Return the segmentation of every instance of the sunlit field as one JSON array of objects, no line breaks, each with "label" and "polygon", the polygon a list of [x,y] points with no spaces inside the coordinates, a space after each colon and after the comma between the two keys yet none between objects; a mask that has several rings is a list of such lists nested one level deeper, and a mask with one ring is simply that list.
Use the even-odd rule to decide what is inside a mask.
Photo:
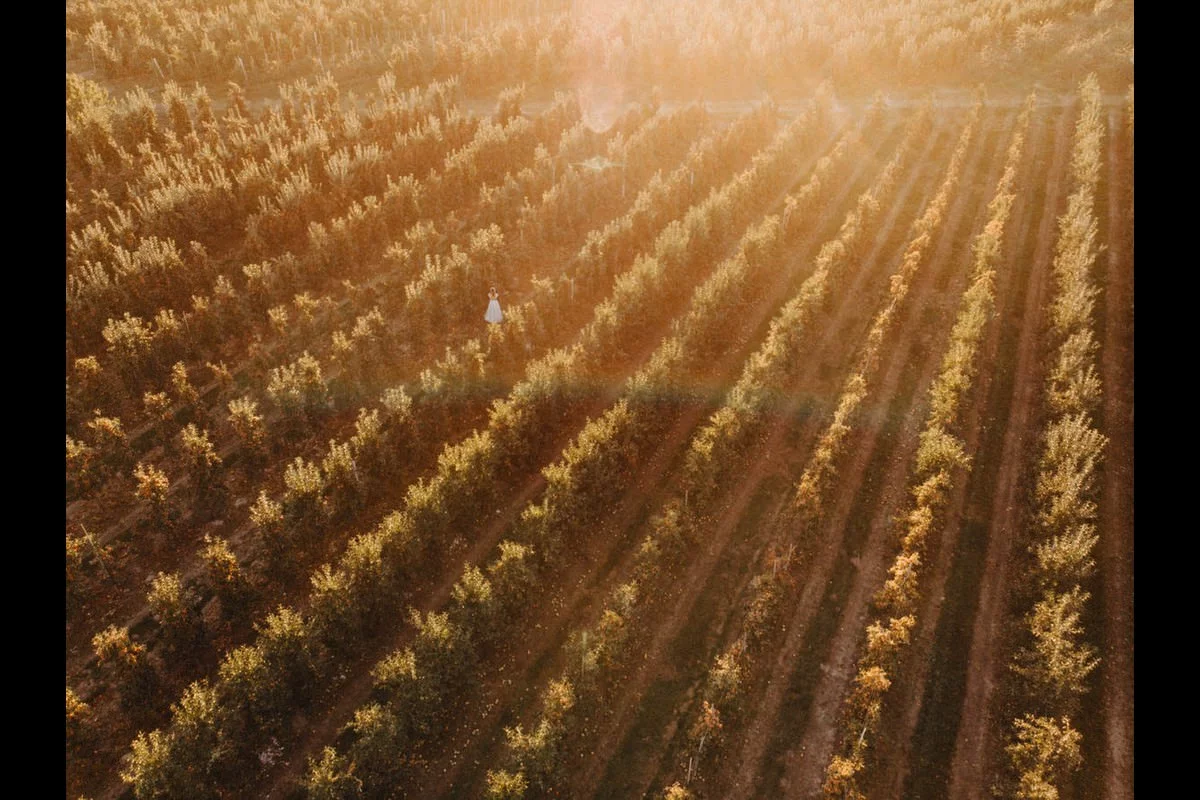
[{"label": "sunlit field", "polygon": [[66,795],[67,799],[756,798],[1133,798],[1133,4],[1127,0],[576,0],[68,0],[66,4]]}]

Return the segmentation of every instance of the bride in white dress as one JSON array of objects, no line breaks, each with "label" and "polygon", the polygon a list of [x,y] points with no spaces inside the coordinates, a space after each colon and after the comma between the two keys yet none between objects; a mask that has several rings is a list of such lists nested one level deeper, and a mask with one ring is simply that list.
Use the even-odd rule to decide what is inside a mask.
[{"label": "bride in white dress", "polygon": [[489,303],[484,317],[485,321],[495,324],[501,322],[503,317],[498,300],[498,294],[493,286],[489,291]]}]

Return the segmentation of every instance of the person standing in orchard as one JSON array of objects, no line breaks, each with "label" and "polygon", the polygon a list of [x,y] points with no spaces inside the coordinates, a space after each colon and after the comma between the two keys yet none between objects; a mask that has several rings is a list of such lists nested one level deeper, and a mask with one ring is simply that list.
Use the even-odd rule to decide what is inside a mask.
[{"label": "person standing in orchard", "polygon": [[489,302],[484,319],[489,323],[497,324],[501,322],[503,317],[498,300],[498,294],[495,288],[491,287],[488,294],[489,298]]}]

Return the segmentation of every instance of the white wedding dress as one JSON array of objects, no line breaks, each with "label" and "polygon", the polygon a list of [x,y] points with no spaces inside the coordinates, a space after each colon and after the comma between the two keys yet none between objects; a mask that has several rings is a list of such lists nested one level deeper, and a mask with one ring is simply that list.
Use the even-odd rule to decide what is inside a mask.
[{"label": "white wedding dress", "polygon": [[503,318],[499,303],[497,298],[492,298],[489,302],[484,319],[490,323],[500,323]]}]

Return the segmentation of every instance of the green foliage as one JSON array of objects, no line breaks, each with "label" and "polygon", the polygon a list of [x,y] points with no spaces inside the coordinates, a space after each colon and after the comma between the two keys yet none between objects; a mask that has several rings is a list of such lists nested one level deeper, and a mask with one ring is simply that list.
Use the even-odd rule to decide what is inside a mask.
[{"label": "green foliage", "polygon": [[1083,629],[1079,619],[1089,595],[1077,585],[1064,592],[1047,591],[1035,605],[1026,619],[1033,643],[1019,649],[1015,657],[1013,668],[1028,681],[1031,694],[1037,701],[1049,703],[1051,708],[1070,707],[1069,700],[1087,691],[1086,679],[1098,664],[1095,648],[1082,641]]},{"label": "green foliage", "polygon": [[595,517],[618,495],[628,479],[636,452],[634,441],[634,417],[627,402],[623,398],[598,419],[590,421],[579,435],[565,450],[561,459],[543,470],[547,485],[538,513],[530,506],[522,517],[523,526],[527,526],[529,539],[547,556],[556,553],[564,533],[574,534],[595,521]]},{"label": "green foliage", "polygon": [[195,633],[199,620],[193,609],[194,596],[183,584],[178,575],[160,572],[151,580],[151,588],[147,596],[147,603],[151,613],[165,631],[169,638],[177,642]]},{"label": "green foliage", "polygon": [[1101,401],[1101,386],[1094,362],[1098,348],[1090,328],[1076,331],[1063,341],[1047,379],[1047,404],[1051,411],[1059,416],[1095,411]]},{"label": "green foliage", "polygon": [[177,757],[172,747],[173,741],[170,735],[160,730],[155,730],[147,734],[140,732],[132,743],[125,767],[121,772],[121,779],[132,786],[135,797],[139,800],[157,800],[161,798],[194,796],[195,787],[185,769],[176,764]]},{"label": "green foliage", "polygon": [[133,474],[136,482],[135,495],[149,506],[154,524],[161,529],[168,527],[170,523],[169,494],[170,483],[165,473],[153,465],[139,462],[136,467]]},{"label": "green foliage", "polygon": [[234,379],[230,370],[223,361],[215,364],[211,362],[206,362],[206,365],[212,374],[212,377],[222,391],[228,391],[233,387]]},{"label": "green foliage", "polygon": [[68,686],[66,690],[66,738],[69,745],[77,744],[83,739],[88,727],[92,723],[93,713],[90,705],[80,699],[76,693]]},{"label": "green foliage", "polygon": [[310,578],[312,588],[310,616],[314,632],[322,641],[338,646],[343,646],[354,640],[360,631],[361,621],[360,609],[356,606],[350,593],[350,577],[342,570],[333,570],[329,564],[323,564]]},{"label": "green foliage", "polygon": [[1033,548],[1037,563],[1037,577],[1044,587],[1067,587],[1087,579],[1094,572],[1095,560],[1091,555],[1099,539],[1095,524],[1085,523],[1069,527],[1065,533],[1040,542]]},{"label": "green foliage", "polygon": [[328,391],[319,362],[306,351],[293,363],[271,369],[266,393],[288,418],[296,422],[327,403]]},{"label": "green foliage", "polygon": [[191,477],[196,483],[199,492],[203,495],[212,488],[217,468],[222,462],[209,438],[208,430],[199,430],[194,423],[188,423],[180,432],[179,437],[180,449],[187,464]]},{"label": "green foliage", "polygon": [[381,401],[389,427],[397,428],[411,418],[412,410],[412,398],[407,395],[403,387],[395,387],[386,390]]},{"label": "green foliage", "polygon": [[487,781],[485,796],[489,800],[520,800],[525,797],[529,787],[523,772],[511,773],[504,770],[493,771],[489,770],[487,774]]},{"label": "green foliage", "polygon": [[496,617],[498,602],[490,582],[479,567],[471,565],[465,567],[461,577],[451,590],[452,603],[450,613],[455,625],[470,633],[473,640],[482,643],[491,641],[497,632],[493,623]]},{"label": "green foliage", "polygon": [[191,767],[194,796],[215,796],[214,773],[231,753],[231,744],[225,737],[225,711],[217,691],[205,680],[189,685],[178,703],[171,706],[173,718],[172,733],[174,748],[179,754],[178,760]]},{"label": "green foliage", "polygon": [[319,758],[310,758],[307,771],[302,784],[310,800],[355,800],[362,797],[363,782],[354,774],[354,766],[346,757],[339,755],[333,747],[326,746]]},{"label": "green foliage", "polygon": [[145,649],[142,645],[132,642],[127,628],[122,628],[112,625],[93,636],[92,645],[97,657],[102,664],[111,663],[119,666],[133,664],[140,660]]},{"label": "green foliage", "polygon": [[115,678],[121,697],[122,705],[128,710],[142,709],[152,697],[158,684],[157,674],[150,661],[144,645],[134,642],[130,637],[128,629],[111,625],[93,637],[92,645],[101,666],[110,668]]},{"label": "green foliage", "polygon": [[102,330],[102,336],[107,344],[107,348],[122,373],[128,377],[134,377],[140,374],[151,351],[154,338],[153,329],[140,318],[125,312],[120,320],[109,319]]},{"label": "green foliage", "polygon": [[244,608],[252,592],[252,588],[236,556],[225,539],[205,534],[203,541],[204,545],[200,552],[209,586],[219,598],[226,613],[238,613]]},{"label": "green foliage", "polygon": [[190,381],[186,365],[182,362],[178,362],[173,365],[171,372],[171,384],[173,392],[178,402],[189,407],[197,407],[199,400],[199,394]]},{"label": "green foliage", "polygon": [[1038,508],[1037,521],[1041,529],[1048,534],[1062,533],[1072,527],[1088,523],[1096,518],[1096,505],[1089,497],[1093,490],[1098,465],[1108,440],[1093,427],[1085,414],[1080,414],[1057,419],[1047,428],[1035,493]]},{"label": "green foliage", "polygon": [[857,787],[856,777],[865,767],[862,756],[857,750],[851,756],[833,755],[826,770],[826,779],[823,785],[823,794],[825,798],[843,800],[867,800],[866,796]]},{"label": "green foliage", "polygon": [[782,576],[775,571],[759,573],[751,581],[749,588],[750,599],[748,602],[743,624],[743,630],[747,638],[754,643],[766,636],[779,605],[783,588],[782,583]]},{"label": "green foliage", "polygon": [[1082,757],[1079,749],[1080,733],[1072,728],[1069,717],[1055,718],[1039,717],[1026,713],[1023,718],[1015,719],[1013,725],[1013,740],[1005,748],[1010,760],[1010,765],[1017,778],[1017,785],[1011,795],[1020,800],[1057,800],[1060,796],[1059,789],[1082,764]]},{"label": "green foliage", "polygon": [[166,392],[154,392],[146,391],[143,395],[143,407],[147,417],[156,424],[160,424],[170,419],[171,401]]},{"label": "green foliage", "polygon": [[316,464],[308,462],[298,456],[285,469],[284,480],[286,489],[283,497],[282,506],[283,519],[288,525],[305,534],[315,531],[317,525],[324,519],[326,512],[325,492],[326,484],[325,480]]},{"label": "green foliage", "polygon": [[1096,256],[1097,221],[1094,211],[1094,195],[1100,172],[1101,144],[1105,131],[1098,86],[1094,74],[1083,81],[1071,168],[1075,188],[1060,221],[1053,266],[1056,285],[1050,305],[1050,319],[1057,347],[1047,375],[1046,404],[1049,414],[1036,481],[1032,581],[1038,597],[1024,619],[1026,627],[1012,662],[1026,713],[1013,721],[1013,739],[1007,748],[1012,769],[1011,796],[1053,800],[1080,762],[1079,734],[1071,729],[1068,715],[1076,710],[1090,674],[1099,662],[1096,649],[1085,641],[1081,619],[1089,596],[1080,585],[1093,571],[1095,562],[1091,554],[1097,540],[1095,482],[1107,440],[1093,425],[1091,415],[1100,402],[1101,390],[1095,362],[1097,347],[1092,330],[1096,288],[1089,273]]},{"label": "green foliage", "polygon": [[288,306],[281,304],[268,309],[268,315],[271,327],[278,336],[285,336],[288,332]]},{"label": "green foliage", "polygon": [[354,456],[354,448],[350,442],[340,443],[330,439],[328,452],[321,464],[321,469],[330,502],[333,508],[343,512],[348,512],[361,504],[365,494],[365,485]]},{"label": "green foliage", "polygon": [[96,450],[92,447],[67,435],[66,440],[66,477],[70,494],[78,495],[86,491],[93,486],[97,478],[95,466],[96,456]]},{"label": "green foliage", "polygon": [[82,537],[75,537],[67,536],[65,542],[66,580],[68,591],[82,579],[84,566],[89,550],[86,539]]},{"label": "green foliage", "polygon": [[256,646],[239,646],[226,653],[218,669],[219,687],[222,699],[229,712],[229,733],[231,741],[239,742],[244,750],[270,731],[280,729],[290,710],[290,693],[283,676],[272,670],[261,648]]},{"label": "green foliage", "polygon": [[677,781],[666,788],[663,795],[663,800],[694,800],[694,794]]},{"label": "green foliage", "polygon": [[718,738],[724,726],[718,708],[707,700],[703,700],[699,711],[689,732],[689,740],[696,744],[698,757],[702,755],[705,745]]},{"label": "green foliage", "polygon": [[728,709],[739,693],[742,687],[742,667],[743,647],[736,642],[719,655],[708,673],[705,691],[705,695],[716,707]]},{"label": "green foliage", "polygon": [[687,546],[692,543],[693,535],[690,519],[678,497],[672,497],[651,520],[651,540],[663,551],[676,559],[687,552]]},{"label": "green foliage", "polygon": [[378,409],[368,410],[364,408],[360,409],[355,424],[355,433],[348,442],[356,465],[361,465],[365,483],[369,477],[380,478],[394,459],[393,449],[389,446],[395,438],[392,426],[386,427]]},{"label": "green foliage", "polygon": [[264,489],[250,508],[250,519],[270,558],[277,563],[281,562],[291,537],[287,536],[285,531],[283,506],[268,497]]},{"label": "green foliage", "polygon": [[889,578],[874,598],[877,608],[895,611],[906,610],[913,608],[918,598],[918,579],[922,560],[919,552],[904,551],[897,555],[889,569]]},{"label": "green foliage", "polygon": [[128,439],[125,433],[120,418],[104,417],[98,414],[85,425],[91,433],[93,446],[102,464],[108,468],[118,469],[128,463],[131,454]]},{"label": "green foliage", "polygon": [[[869,742],[868,735],[877,727],[884,697],[892,683],[892,674],[915,626],[923,548],[937,522],[958,470],[972,467],[963,441],[957,434],[961,409],[977,371],[979,347],[994,306],[994,277],[1004,230],[1014,197],[1012,190],[1032,107],[1032,96],[1017,122],[1006,157],[1005,168],[989,206],[989,221],[972,243],[972,278],[960,301],[949,342],[930,390],[930,406],[918,446],[912,489],[913,505],[897,522],[900,551],[894,556],[887,580],[873,598],[876,616],[866,628],[864,649],[858,660],[854,687],[844,704],[844,732],[842,745],[826,766],[824,797],[866,799],[858,784]],[[913,237],[897,272],[892,277],[890,303],[877,315],[860,364],[873,370],[877,365],[877,350],[883,340],[883,331],[893,325],[898,302],[904,297],[932,239],[941,224],[950,190],[958,180],[966,145],[973,135],[980,110],[977,104],[959,140],[941,190],[913,227]]]},{"label": "green foliage", "polygon": [[509,757],[515,772],[525,775],[530,787],[543,792],[550,787],[562,763],[562,740],[566,732],[566,718],[575,703],[573,687],[563,679],[551,683],[543,693],[542,698],[543,711],[539,722],[532,732],[526,733],[520,725],[513,728],[505,727],[505,734]]},{"label": "green foliage", "polygon": [[417,667],[416,657],[411,647],[392,653],[382,660],[373,668],[372,673],[375,681],[374,686],[387,700],[390,705],[398,709],[412,705],[417,699],[420,679]]},{"label": "green foliage", "polygon": [[235,433],[244,446],[252,452],[260,450],[266,441],[266,433],[262,417],[258,412],[257,402],[248,397],[231,400],[228,404],[228,420]]},{"label": "green foliage", "polygon": [[377,703],[369,703],[356,711],[352,720],[343,729],[352,732],[354,739],[349,751],[349,757],[368,794],[374,789],[383,789],[392,783],[400,765],[398,755],[404,752],[406,741],[404,731],[391,711]]},{"label": "green foliage", "polygon": [[280,606],[276,612],[267,616],[264,622],[254,625],[259,637],[257,644],[272,675],[278,675],[292,702],[306,702],[315,680],[320,673],[323,655],[314,639],[309,625],[300,614],[289,608]]},{"label": "green foliage", "polygon": [[434,698],[441,699],[457,685],[473,662],[474,652],[466,632],[445,613],[428,612],[423,618],[416,610],[410,610],[410,622],[418,630],[413,645],[416,661],[428,681],[428,689]]}]

